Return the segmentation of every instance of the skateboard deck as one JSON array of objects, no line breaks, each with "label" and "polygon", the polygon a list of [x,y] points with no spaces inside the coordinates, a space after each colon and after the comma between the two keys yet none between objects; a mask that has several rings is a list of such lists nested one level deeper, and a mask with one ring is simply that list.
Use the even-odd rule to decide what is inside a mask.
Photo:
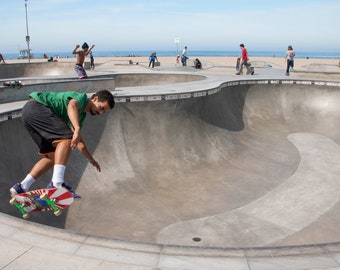
[{"label": "skateboard deck", "polygon": [[3,86],[8,86],[13,88],[17,88],[20,89],[23,85],[24,84],[20,81],[5,81],[7,82],[3,82]]},{"label": "skateboard deck", "polygon": [[236,65],[236,70],[239,71],[240,69],[240,65],[241,59],[239,58],[237,58]]},{"label": "skateboard deck", "polygon": [[10,204],[15,205],[19,210],[24,218],[27,219],[30,215],[31,212],[46,211],[52,210],[57,217],[62,213],[62,209],[64,209],[71,205],[74,199],[72,194],[66,189],[62,187],[59,188],[43,189],[34,190],[19,194],[15,195],[12,195],[12,199],[10,200]]}]

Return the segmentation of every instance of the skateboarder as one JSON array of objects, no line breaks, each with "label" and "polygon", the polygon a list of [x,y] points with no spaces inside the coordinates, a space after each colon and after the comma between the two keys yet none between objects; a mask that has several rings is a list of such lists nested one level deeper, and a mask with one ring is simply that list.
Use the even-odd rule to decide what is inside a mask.
[{"label": "skateboarder", "polygon": [[80,46],[81,45],[76,45],[76,46],[72,53],[75,54],[77,54],[77,58],[75,68],[75,70],[79,78],[80,79],[84,79],[88,78],[87,74],[83,66],[85,59],[86,56],[91,52],[95,45],[92,45],[90,49],[89,50],[89,45],[85,42],[82,46],[82,50],[77,50]]},{"label": "skateboarder", "polygon": [[76,194],[70,186],[64,183],[64,174],[71,151],[76,148],[80,151],[99,172],[101,171],[100,165],[93,157],[88,150],[81,136],[81,129],[84,120],[88,112],[93,115],[100,115],[109,111],[114,107],[115,103],[113,95],[108,90],[101,90],[94,94],[89,99],[85,93],[69,92],[34,92],[29,95],[31,99],[25,104],[22,110],[22,118],[24,125],[39,148],[39,153],[42,157],[33,167],[29,173],[21,182],[14,185],[9,191],[14,195],[28,191],[29,187],[41,176],[53,167],[53,176],[48,188],[57,187],[65,187],[73,194],[75,198],[81,197]]},{"label": "skateboarder", "polygon": [[159,62],[158,61],[158,59],[156,53],[157,52],[154,52],[150,55],[149,60],[149,67],[152,66],[150,67],[154,68],[155,61]]},{"label": "skateboarder", "polygon": [[244,45],[245,44],[240,44],[240,48],[242,52],[241,59],[240,69],[239,72],[236,73],[236,75],[239,75],[243,74],[243,66],[246,66],[247,70],[247,74],[249,74],[253,75],[254,73],[255,72],[251,69],[250,68],[250,63],[248,63],[249,57],[248,59],[248,54],[247,50]]}]

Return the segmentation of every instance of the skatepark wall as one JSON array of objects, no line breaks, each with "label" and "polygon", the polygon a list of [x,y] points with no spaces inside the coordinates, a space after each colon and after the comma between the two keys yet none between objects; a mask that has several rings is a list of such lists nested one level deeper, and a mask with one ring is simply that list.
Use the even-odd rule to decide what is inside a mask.
[{"label": "skatepark wall", "polygon": [[180,74],[158,74],[160,73],[155,74],[145,73],[132,74],[126,73],[128,74],[115,74],[114,78],[115,78],[116,87],[125,87],[140,86],[161,85],[179,83],[192,82],[204,80],[206,76],[194,75],[186,73]]},{"label": "skatepark wall", "polygon": [[[21,86],[6,86],[0,85],[0,104],[24,100],[26,100],[29,94],[34,91],[54,91],[58,92],[65,91],[74,91],[90,93],[105,89],[113,92],[118,87],[130,87],[155,85],[153,86],[178,83],[193,82],[202,80],[206,77],[187,74],[145,74],[141,73],[137,74],[110,74],[100,74],[91,76],[85,80],[79,80],[78,78],[66,77],[62,76],[58,77],[53,76],[43,77],[44,76],[33,78],[32,77],[26,78],[20,78],[20,81],[24,84]],[[0,82],[4,82],[9,79],[4,80],[0,80]],[[6,65],[1,65],[1,67]]]},{"label": "skatepark wall", "polygon": [[[98,118],[89,116],[84,125],[83,136],[89,148],[101,165],[103,171],[99,174],[77,151],[72,152],[65,179],[84,197],[80,202],[75,202],[62,217],[54,218],[43,213],[33,216],[31,220],[87,234],[134,241],[168,243],[175,238],[178,245],[186,245],[188,240],[181,236],[178,228],[187,221],[206,218],[240,208],[278,187],[297,170],[300,160],[299,150],[286,138],[291,133],[314,133],[340,144],[340,134],[336,128],[340,125],[340,96],[339,87],[319,85],[245,84],[224,87],[213,95],[183,99],[146,102],[119,102],[109,114]],[[17,209],[10,207],[7,201],[9,187],[20,180],[38,158],[37,150],[19,118],[0,122],[0,149],[1,193],[0,211],[19,217]],[[236,237],[239,239],[228,239],[227,243],[233,246],[275,244],[276,239],[269,243],[258,242],[261,237]],[[52,175],[48,174],[36,183],[33,188],[45,187]]]},{"label": "skatepark wall", "polygon": [[35,80],[31,79],[21,81],[24,85],[19,88],[15,87],[7,86],[0,86],[0,104],[24,100],[27,100],[30,93],[36,91],[50,91],[57,92],[70,91],[74,91],[88,93],[93,93],[97,91],[105,89],[111,91],[115,91],[115,82],[113,76],[108,76],[105,78],[90,78],[86,80],[72,79],[49,80],[47,79],[43,80],[39,79]]},{"label": "skatepark wall", "polygon": [[73,75],[75,76],[74,63],[50,62],[44,63],[17,63],[2,65],[0,65],[0,79],[15,78],[24,77],[47,76]]}]

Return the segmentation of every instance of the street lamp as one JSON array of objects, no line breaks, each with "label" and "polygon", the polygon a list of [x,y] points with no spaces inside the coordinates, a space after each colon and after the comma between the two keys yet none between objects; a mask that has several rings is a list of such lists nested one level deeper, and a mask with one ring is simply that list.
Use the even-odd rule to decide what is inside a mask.
[{"label": "street lamp", "polygon": [[27,4],[28,0],[25,0],[25,4],[26,18],[26,40],[27,44],[28,56],[28,60],[30,63],[30,46],[29,48],[30,38],[28,28],[28,23],[27,8]]},{"label": "street lamp", "polygon": [[179,54],[178,48],[180,40],[179,37],[175,37],[174,42],[176,43],[177,47],[176,56],[180,55]]}]

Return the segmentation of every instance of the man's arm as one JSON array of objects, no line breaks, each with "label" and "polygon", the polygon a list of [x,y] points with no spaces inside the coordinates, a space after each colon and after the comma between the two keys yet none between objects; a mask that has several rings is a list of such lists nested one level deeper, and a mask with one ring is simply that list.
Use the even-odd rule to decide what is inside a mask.
[{"label": "man's arm", "polygon": [[70,145],[71,149],[75,149],[75,147],[85,156],[94,167],[96,167],[99,172],[101,171],[100,164],[96,161],[88,150],[86,146],[84,141],[82,140],[80,132],[79,118],[78,109],[78,101],[75,99],[71,99],[69,102],[67,109],[68,114],[70,121],[71,122],[74,134]]},{"label": "man's arm", "polygon": [[75,99],[71,99],[69,102],[67,109],[67,113],[69,118],[72,125],[73,131],[73,137],[71,143],[71,149],[74,149],[77,145],[81,139],[80,128],[79,120],[78,107],[78,101]]},{"label": "man's arm", "polygon": [[92,45],[86,54],[87,55],[90,53],[95,46],[96,45]]},{"label": "man's arm", "polygon": [[77,146],[77,148],[89,161],[100,173],[101,169],[101,168],[98,162],[96,161],[88,150],[86,145],[84,141],[81,139]]},{"label": "man's arm", "polygon": [[77,54],[78,53],[77,50],[80,46],[78,43],[72,53],[73,54]]}]

